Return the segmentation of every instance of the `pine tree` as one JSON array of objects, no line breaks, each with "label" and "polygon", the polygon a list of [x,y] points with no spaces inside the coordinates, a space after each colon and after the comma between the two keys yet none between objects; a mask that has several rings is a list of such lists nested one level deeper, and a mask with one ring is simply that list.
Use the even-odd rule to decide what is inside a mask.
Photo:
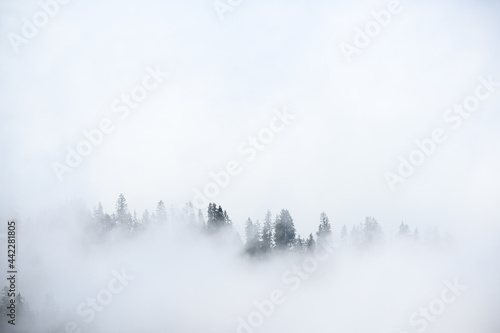
[{"label": "pine tree", "polygon": [[359,226],[353,225],[350,235],[351,241],[352,246],[357,247],[361,246],[363,242],[363,234],[361,230],[361,226]]},{"label": "pine tree", "polygon": [[99,202],[97,208],[94,209],[93,215],[94,219],[98,225],[101,225],[104,218],[103,206],[102,206],[101,202]]},{"label": "pine tree", "polygon": [[251,255],[255,255],[260,249],[260,226],[258,222],[254,224],[251,220],[252,219],[248,218],[245,225],[245,234],[246,238],[245,251]]},{"label": "pine tree", "polygon": [[140,230],[140,222],[137,216],[136,210],[135,209],[132,218],[132,232],[135,233]]},{"label": "pine tree", "polygon": [[198,223],[199,227],[204,228],[206,227],[205,222],[205,220],[202,212],[201,209],[198,209]]},{"label": "pine tree", "polygon": [[279,215],[276,219],[274,235],[274,241],[277,248],[281,250],[292,249],[295,243],[295,239],[296,233],[294,225],[293,220],[288,210],[283,209]]},{"label": "pine tree", "polygon": [[[223,216],[223,226],[232,226],[232,222],[228,215],[226,211],[224,209]],[[220,209],[220,206],[219,207]]]},{"label": "pine tree", "polygon": [[326,213],[322,212],[320,216],[320,222],[318,230],[317,234],[316,232],[317,238],[319,243],[331,243],[332,239],[332,232],[328,217],[327,217]]},{"label": "pine tree", "polygon": [[372,217],[366,217],[365,222],[363,226],[362,232],[363,234],[363,241],[364,245],[370,245],[374,243],[377,243],[381,241],[383,237],[383,233],[381,228],[377,221]]},{"label": "pine tree", "polygon": [[306,241],[299,235],[297,235],[296,239],[295,250],[300,253],[307,249],[306,245]]},{"label": "pine tree", "polygon": [[209,203],[207,213],[208,218],[207,222],[207,226],[209,230],[212,230],[217,228],[216,217],[216,213],[217,209],[215,203]]},{"label": "pine tree", "polygon": [[341,231],[341,241],[342,243],[346,243],[348,238],[348,232],[345,224],[344,224]]},{"label": "pine tree", "polygon": [[187,202],[183,210],[182,219],[185,223],[191,226],[197,225],[196,224],[196,220],[195,211],[194,207],[191,202]]},{"label": "pine tree", "polygon": [[103,230],[107,232],[110,231],[115,228],[116,224],[116,219],[114,213],[112,216],[106,213],[104,216],[103,224]]},{"label": "pine tree", "polygon": [[398,235],[400,237],[409,237],[410,235],[410,229],[408,225],[404,224],[404,222],[402,221],[399,228]]},{"label": "pine tree", "polygon": [[99,201],[98,207],[94,209],[93,216],[95,222],[96,222],[98,229],[98,234],[99,234],[101,238],[105,237],[105,234],[110,231],[114,228],[114,224],[112,220],[110,215],[104,213],[102,204]]},{"label": "pine tree", "polygon": [[167,210],[165,205],[163,201],[161,199],[157,204],[156,210],[155,213],[155,218],[157,223],[162,224],[166,222],[167,220]]},{"label": "pine tree", "polygon": [[117,225],[127,232],[131,232],[132,228],[132,217],[128,209],[128,206],[125,198],[123,194],[120,194],[116,203],[116,221]]},{"label": "pine tree", "polygon": [[207,213],[208,217],[207,224],[208,229],[212,231],[217,231],[224,227],[232,227],[232,222],[229,217],[226,211],[223,210],[221,206],[217,207],[215,203],[210,203],[208,209]]},{"label": "pine tree", "polygon": [[148,210],[146,209],[143,213],[141,217],[140,223],[142,229],[146,229],[150,226],[151,220],[151,216]]},{"label": "pine tree", "polygon": [[248,246],[248,244],[253,240],[253,236],[254,228],[253,223],[249,217],[245,223],[245,233],[247,248]]},{"label": "pine tree", "polygon": [[215,212],[215,223],[216,227],[220,229],[220,228],[224,226],[226,220],[226,216],[225,213],[220,205],[219,206]]},{"label": "pine tree", "polygon": [[418,242],[420,239],[419,231],[418,228],[415,228],[414,232],[412,237],[413,237],[414,240]]},{"label": "pine tree", "polygon": [[262,229],[259,220],[257,220],[254,225],[255,237],[255,242],[257,245],[257,250],[260,251],[261,251],[262,245]]},{"label": "pine tree", "polygon": [[271,250],[273,246],[273,234],[272,217],[270,212],[269,210],[266,214],[262,231],[262,244],[261,248],[263,253],[269,253]]},{"label": "pine tree", "polygon": [[309,237],[306,242],[306,247],[308,251],[314,251],[316,248],[316,241],[315,241],[313,236],[311,232],[309,236]]}]

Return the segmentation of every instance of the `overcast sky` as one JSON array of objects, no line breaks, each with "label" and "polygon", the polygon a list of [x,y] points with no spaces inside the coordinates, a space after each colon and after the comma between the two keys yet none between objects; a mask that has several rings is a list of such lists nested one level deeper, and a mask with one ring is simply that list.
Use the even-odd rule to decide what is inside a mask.
[{"label": "overcast sky", "polygon": [[[363,29],[373,20],[372,11],[387,10],[389,1],[244,1],[220,17],[211,0],[171,1],[74,1],[62,6],[34,36],[13,48],[12,33],[22,36],[23,16],[31,19],[41,9],[37,1],[0,1],[0,158],[0,210],[3,220],[16,213],[26,218],[73,197],[83,198],[90,209],[100,201],[110,213],[119,194],[124,193],[131,209],[153,211],[160,198],[168,204],[180,205],[194,198],[194,189],[202,190],[211,179],[209,173],[223,170],[232,159],[238,162],[242,172],[231,177],[230,184],[211,200],[225,207],[240,231],[247,216],[262,220],[268,208],[274,214],[288,207],[302,235],[316,230],[321,211],[327,212],[337,232],[341,226],[361,222],[365,216],[375,216],[388,234],[394,231],[402,220],[413,226],[438,225],[441,230],[475,228],[487,233],[499,217],[500,167],[500,86],[456,129],[443,118],[449,108],[475,93],[481,77],[500,81],[499,50],[499,5],[492,1],[405,1],[378,35],[370,38],[369,44],[347,59],[340,45],[354,45],[357,28]],[[430,138],[435,128],[442,129],[447,139],[402,183],[392,191],[384,175],[388,172],[398,173],[399,154],[407,158],[417,147],[414,141]],[[103,119],[110,119],[114,127],[81,163],[59,180],[53,169],[53,162],[65,163],[67,145],[74,149],[85,138],[81,131],[97,128]],[[169,73],[124,120],[112,110],[112,103],[144,81],[149,68]],[[272,121],[276,111],[285,109],[295,117],[250,161],[238,150],[249,136],[255,136]]]}]

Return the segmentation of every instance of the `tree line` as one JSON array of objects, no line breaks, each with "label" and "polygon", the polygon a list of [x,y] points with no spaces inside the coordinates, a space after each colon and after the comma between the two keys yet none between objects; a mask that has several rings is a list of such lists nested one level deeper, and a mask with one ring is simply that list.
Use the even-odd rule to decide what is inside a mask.
[{"label": "tree line", "polygon": [[[133,237],[149,229],[172,223],[180,223],[188,226],[207,235],[220,234],[233,235],[238,241],[244,255],[254,258],[262,258],[283,253],[306,253],[310,251],[314,251],[319,244],[329,243],[338,248],[346,247],[360,249],[366,249],[378,244],[384,244],[386,238],[380,225],[374,217],[366,217],[364,222],[353,225],[350,231],[343,225],[338,232],[338,238],[334,239],[332,226],[326,213],[322,212],[319,217],[317,228],[304,238],[297,232],[293,218],[287,209],[283,209],[273,217],[270,211],[266,212],[262,225],[257,219],[254,223],[250,217],[245,221],[243,241],[235,230],[233,223],[225,209],[214,203],[209,203],[205,216],[199,208],[198,210],[188,201],[180,211],[172,206],[168,209],[163,201],[158,202],[153,213],[146,210],[139,216],[136,211],[130,212],[124,195],[120,194],[116,202],[114,212],[110,214],[105,212],[101,203],[90,212],[86,209],[79,209],[77,213],[80,222],[85,220],[93,236],[89,239],[94,242],[104,242],[111,241],[116,237]],[[395,238],[439,246],[444,242],[448,242],[447,235],[443,240],[437,228],[427,228],[422,238],[417,228],[412,231],[408,225],[401,221]],[[16,302],[18,311],[17,316],[19,320],[18,332],[23,332],[23,323],[33,322],[42,317],[46,318],[53,317],[56,312],[53,302],[50,297],[43,308],[46,313],[36,314],[31,311],[29,304],[21,294],[16,294]],[[0,292],[0,316],[6,317],[6,306],[9,301],[8,288],[4,287]],[[6,324],[4,320],[0,324],[0,331],[6,328]]]},{"label": "tree line", "polygon": [[[196,210],[189,201],[180,211],[171,206],[169,210],[163,201],[158,202],[155,211],[151,213],[146,209],[139,217],[135,211],[131,213],[124,195],[120,194],[115,205],[115,211],[111,214],[105,213],[100,202],[92,213],[98,232],[99,238],[106,239],[114,230],[122,234],[132,236],[153,226],[178,221],[208,234],[216,233],[223,230],[233,232],[241,243],[244,253],[254,256],[286,251],[313,251],[316,247],[318,242],[326,242],[330,243],[334,241],[331,223],[326,213],[321,212],[316,230],[303,238],[296,230],[294,221],[288,209],[283,209],[273,218],[270,210],[265,214],[262,225],[258,220],[253,222],[251,218],[246,219],[244,231],[245,235],[243,242],[234,229],[233,223],[225,209],[214,203],[209,203],[205,216],[200,209]],[[364,222],[353,225],[350,231],[343,225],[339,232],[337,245],[361,248],[384,242],[385,236],[381,226],[374,217],[366,217]],[[419,230],[415,228],[413,232],[407,224],[401,221],[396,237],[402,239],[420,240]],[[438,244],[441,240],[437,228],[427,228],[423,238],[426,243]]]}]

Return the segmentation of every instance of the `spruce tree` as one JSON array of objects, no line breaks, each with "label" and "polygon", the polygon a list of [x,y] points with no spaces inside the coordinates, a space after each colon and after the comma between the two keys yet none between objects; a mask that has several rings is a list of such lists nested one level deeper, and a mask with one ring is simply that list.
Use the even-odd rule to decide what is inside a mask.
[{"label": "spruce tree", "polygon": [[187,202],[185,206],[182,213],[182,219],[184,222],[185,223],[191,226],[197,225],[196,224],[196,220],[195,211],[194,207],[191,202]]},{"label": "spruce tree", "polygon": [[271,218],[272,218],[270,211],[269,210],[266,214],[262,231],[262,244],[261,248],[263,253],[267,253],[270,252],[273,246],[273,229],[272,222]]},{"label": "spruce tree", "polygon": [[207,213],[208,217],[207,224],[208,229],[212,231],[216,231],[221,229],[224,227],[232,227],[232,222],[228,215],[226,211],[223,210],[221,206],[217,207],[215,203],[210,203],[208,209]]},{"label": "spruce tree", "polygon": [[306,245],[306,241],[299,235],[297,235],[295,245],[295,250],[300,253],[307,249]]},{"label": "spruce tree", "polygon": [[250,254],[255,255],[260,249],[260,226],[258,222],[254,224],[251,220],[252,219],[248,218],[245,224],[245,234],[246,238],[245,251]]},{"label": "spruce tree", "polygon": [[216,218],[216,207],[215,203],[209,203],[207,213],[208,218],[207,222],[207,226],[209,230],[212,230],[216,228],[217,227]]},{"label": "spruce tree", "polygon": [[404,224],[404,222],[402,221],[399,227],[398,236],[403,237],[409,237],[410,235],[410,229],[408,225]]},{"label": "spruce tree", "polygon": [[314,251],[316,248],[316,241],[315,241],[313,236],[311,232],[309,236],[309,237],[306,242],[306,247],[308,251]]},{"label": "spruce tree", "polygon": [[294,225],[293,220],[288,210],[282,209],[279,215],[276,219],[275,225],[274,236],[274,241],[277,248],[281,250],[292,249],[295,243],[295,239],[296,233]]},{"label": "spruce tree", "polygon": [[140,220],[140,228],[143,230],[147,229],[150,226],[151,222],[151,216],[148,210],[146,209],[143,213]]},{"label": "spruce tree", "polygon": [[98,232],[100,238],[104,238],[107,232],[111,231],[113,229],[114,225],[114,224],[109,214],[104,213],[102,205],[100,201],[96,209],[94,209],[93,215],[95,223],[97,224]]},{"label": "spruce tree", "polygon": [[332,240],[332,232],[330,223],[326,213],[322,212],[320,216],[320,222],[318,230],[316,234],[319,243],[324,243],[322,242],[330,243]]},{"label": "spruce tree", "polygon": [[413,237],[414,240],[418,242],[419,240],[420,242],[420,237],[418,228],[415,228],[414,232],[412,237]]},{"label": "spruce tree", "polygon": [[155,218],[157,223],[162,224],[166,222],[167,220],[167,211],[166,206],[162,200],[160,200],[157,204],[156,210],[155,213]]},{"label": "spruce tree", "polygon": [[363,241],[363,234],[360,226],[353,225],[352,229],[351,230],[350,237],[352,246],[358,247],[362,245]]},{"label": "spruce tree", "polygon": [[340,236],[342,243],[346,243],[348,239],[348,232],[345,224],[344,224],[341,231],[341,238]]},{"label": "spruce tree", "polygon": [[115,212],[117,226],[118,225],[119,226],[125,230],[130,232],[132,228],[132,217],[128,209],[128,206],[125,198],[123,194],[120,194],[117,200],[116,205],[116,214]]},{"label": "spruce tree", "polygon": [[201,209],[198,209],[198,223],[199,227],[203,229],[204,228],[206,227],[205,222],[205,220],[202,212]]},{"label": "spruce tree", "polygon": [[362,229],[363,239],[364,246],[365,245],[370,245],[374,243],[377,243],[381,241],[383,237],[383,233],[381,228],[375,218],[371,217],[366,217],[365,222]]}]

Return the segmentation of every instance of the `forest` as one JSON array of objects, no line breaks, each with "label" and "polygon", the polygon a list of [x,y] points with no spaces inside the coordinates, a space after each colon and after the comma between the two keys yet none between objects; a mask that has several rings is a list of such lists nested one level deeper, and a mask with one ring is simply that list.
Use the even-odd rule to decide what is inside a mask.
[{"label": "forest", "polygon": [[[229,244],[240,248],[240,257],[253,261],[260,261],[281,256],[294,255],[304,256],[315,251],[320,244],[327,245],[338,251],[369,251],[374,248],[379,248],[391,242],[402,242],[434,248],[444,247],[452,238],[447,234],[442,237],[437,228],[428,227],[421,237],[418,228],[411,230],[407,224],[401,221],[396,235],[387,237],[375,217],[366,217],[364,221],[354,225],[349,230],[345,224],[333,231],[332,225],[326,213],[320,213],[317,227],[304,237],[297,232],[292,215],[287,209],[283,209],[273,217],[270,211],[265,212],[262,223],[249,217],[245,222],[243,239],[236,230],[234,223],[225,209],[214,203],[209,203],[205,215],[201,209],[195,209],[191,202],[186,203],[181,210],[172,206],[168,208],[162,200],[158,202],[153,213],[146,210],[139,215],[134,209],[131,213],[124,195],[120,194],[116,202],[114,211],[110,213],[104,211],[103,205],[99,202],[92,212],[80,207],[71,213],[76,215],[77,223],[81,224],[81,242],[86,246],[95,246],[110,245],[120,241],[129,242],[149,231],[154,231],[169,225],[176,225],[186,229],[191,233],[219,242],[223,240]],[[30,303],[21,292],[16,295],[18,331],[23,332],[23,323],[43,322],[46,316],[53,317],[59,310],[55,300],[48,293],[41,311],[36,311],[31,308]],[[1,291],[0,300],[0,316],[5,317],[9,300],[9,290],[6,285]],[[40,220],[51,220],[51,214],[42,214]],[[61,212],[60,216],[68,216],[66,212]]]}]

